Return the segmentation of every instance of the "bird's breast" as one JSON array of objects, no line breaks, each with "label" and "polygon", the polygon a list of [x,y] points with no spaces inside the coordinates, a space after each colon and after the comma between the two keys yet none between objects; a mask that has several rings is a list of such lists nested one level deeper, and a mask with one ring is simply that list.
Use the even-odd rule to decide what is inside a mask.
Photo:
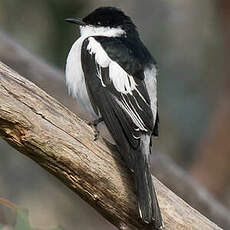
[{"label": "bird's breast", "polygon": [[[81,59],[81,54],[82,44],[86,38],[87,37],[80,37],[73,45],[69,53],[67,58],[66,69],[66,82],[69,94],[71,94],[76,100],[76,105],[77,115],[82,119],[86,121],[92,121],[98,119],[99,117],[94,111],[89,98],[86,87],[84,75],[82,68]],[[115,143],[106,126],[104,122],[102,122],[98,124],[98,132],[99,130],[101,136],[103,137],[112,144],[116,144]]]},{"label": "bird's breast", "polygon": [[82,119],[87,121],[91,121],[97,119],[98,117],[95,113],[91,104],[87,91],[85,82],[84,75],[82,68],[81,59],[81,52],[82,44],[85,39],[85,37],[80,37],[73,45],[69,53],[67,58],[66,69],[66,82],[69,94],[70,94],[76,99],[76,103],[78,116]]}]

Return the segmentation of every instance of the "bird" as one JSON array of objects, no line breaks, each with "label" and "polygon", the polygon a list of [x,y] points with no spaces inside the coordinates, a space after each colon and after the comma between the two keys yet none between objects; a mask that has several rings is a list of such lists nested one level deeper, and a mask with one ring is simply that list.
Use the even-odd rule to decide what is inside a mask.
[{"label": "bird", "polygon": [[159,122],[157,96],[157,80],[158,70],[156,62],[141,40],[136,26],[130,17],[125,14],[122,10],[115,7],[104,6],[96,9],[83,18],[65,18],[67,22],[73,23],[80,27],[80,36],[74,43],[71,48],[66,61],[66,83],[69,93],[75,98],[80,117],[93,127],[95,128],[95,141],[99,134],[111,143],[116,145],[120,154],[133,176],[135,184],[139,215],[143,222],[157,229],[163,228],[163,221],[152,179],[150,169],[150,158],[152,143],[152,137],[158,137],[158,126]]}]

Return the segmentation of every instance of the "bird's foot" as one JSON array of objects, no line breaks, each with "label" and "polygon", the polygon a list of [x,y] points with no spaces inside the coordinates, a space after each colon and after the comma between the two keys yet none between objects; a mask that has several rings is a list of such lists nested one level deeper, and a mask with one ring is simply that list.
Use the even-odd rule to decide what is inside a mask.
[{"label": "bird's foot", "polygon": [[96,126],[101,122],[103,121],[103,118],[101,117],[97,119],[89,122],[87,124],[91,126]]},{"label": "bird's foot", "polygon": [[94,141],[98,140],[99,136],[99,130],[97,129],[97,125],[104,120],[102,119],[104,118],[99,118],[90,122],[88,122],[88,126],[89,124],[92,128],[94,132]]}]

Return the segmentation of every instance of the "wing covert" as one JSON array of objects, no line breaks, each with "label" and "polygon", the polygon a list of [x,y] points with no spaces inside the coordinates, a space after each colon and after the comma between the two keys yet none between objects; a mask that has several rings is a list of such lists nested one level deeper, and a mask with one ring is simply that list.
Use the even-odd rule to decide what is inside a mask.
[{"label": "wing covert", "polygon": [[[84,71],[86,85],[91,103],[96,113],[102,116],[110,132],[118,145],[125,149],[132,147],[133,148],[138,148],[139,144],[139,138],[143,132],[152,133],[154,128],[153,119],[153,114],[151,110],[149,95],[146,88],[145,83],[141,78],[132,75],[121,66],[119,62],[112,60],[100,43],[93,37],[89,37],[83,42],[81,54],[83,73]],[[122,49],[119,51],[122,56]]]}]

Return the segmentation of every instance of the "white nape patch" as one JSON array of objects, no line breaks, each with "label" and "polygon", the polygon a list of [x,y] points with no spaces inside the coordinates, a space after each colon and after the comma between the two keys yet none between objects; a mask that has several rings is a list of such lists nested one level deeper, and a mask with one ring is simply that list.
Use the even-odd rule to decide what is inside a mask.
[{"label": "white nape patch", "polygon": [[92,36],[99,36],[114,37],[118,37],[122,35],[124,35],[127,33],[124,30],[119,27],[118,28],[102,27],[84,26],[80,26],[80,30],[81,36],[89,37]]},{"label": "white nape patch", "polygon": [[154,122],[154,124],[156,120],[157,108],[157,78],[156,80],[157,71],[156,67],[153,65],[152,64],[151,68],[147,68],[144,72],[145,77],[144,79],[147,90],[149,94],[150,99],[151,109],[153,114]]},{"label": "white nape patch", "polygon": [[[137,90],[136,88],[136,84],[133,77],[128,74],[121,66],[114,61],[110,59],[110,58],[104,50],[99,42],[98,42],[92,37],[88,37],[89,43],[87,49],[90,54],[95,54],[95,60],[100,67],[104,68],[109,67],[109,77],[113,84],[116,90],[121,93],[126,94],[128,93],[132,95],[132,90]],[[103,86],[105,87],[101,77],[100,70],[98,70],[97,76],[99,77],[101,81]]]}]

